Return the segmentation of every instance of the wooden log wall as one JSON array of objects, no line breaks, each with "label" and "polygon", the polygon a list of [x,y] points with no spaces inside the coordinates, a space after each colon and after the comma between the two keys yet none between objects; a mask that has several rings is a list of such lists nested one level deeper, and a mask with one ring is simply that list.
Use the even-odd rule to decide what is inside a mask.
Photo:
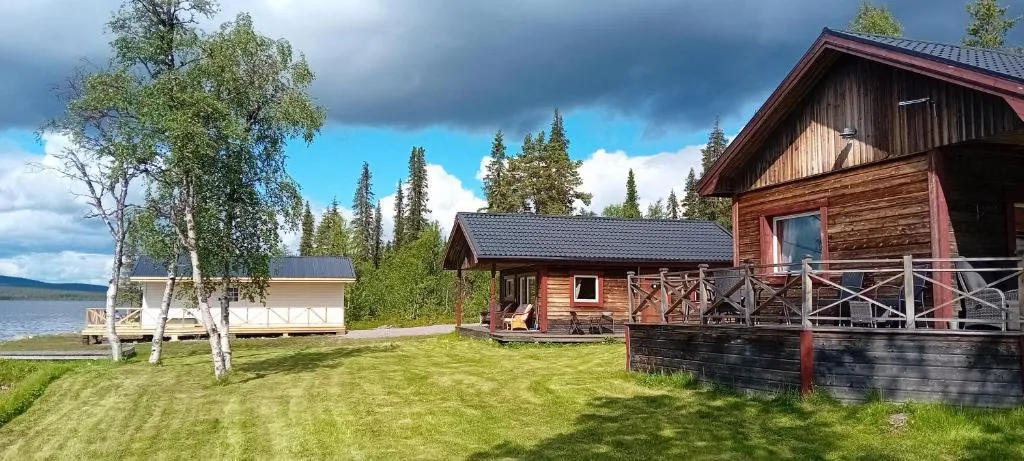
[{"label": "wooden log wall", "polygon": [[[597,315],[604,311],[611,311],[615,319],[624,323],[628,320],[628,313],[629,309],[628,300],[626,268],[603,268],[589,271],[585,269],[549,268],[546,279],[547,287],[547,305],[549,323],[560,325],[568,325],[570,318],[570,311],[576,311],[580,316]],[[600,306],[570,306],[573,292],[573,284],[571,272],[576,272],[582,274],[602,274],[602,284],[600,296],[601,301]]]},{"label": "wooden log wall", "polygon": [[[852,56],[840,58],[807,96],[801,106],[783,120],[743,169],[725,179],[729,189],[738,192],[769,186],[890,158],[924,152],[936,147],[990,136],[1022,128],[1024,124],[1003,99],[945,82]],[[856,139],[849,143],[838,135],[846,127],[857,129]],[[899,102],[928,98],[926,102],[900,106]]]},{"label": "wooden log wall", "polygon": [[739,260],[751,260],[756,264],[768,264],[761,256],[770,254],[770,221],[773,216],[826,207],[827,253],[829,259],[841,260],[854,259],[899,258],[904,255],[931,256],[928,184],[928,158],[924,155],[915,155],[866,166],[835,174],[750,192],[736,197],[736,206],[738,230],[733,234],[737,241]]},{"label": "wooden log wall", "polygon": [[[886,400],[940,402],[978,406],[1006,407],[1024,404],[1024,388],[1021,376],[1021,340],[1018,333],[880,329],[818,330],[811,331],[813,358],[813,387],[816,392],[826,392],[843,401],[852,402],[863,401],[875,393]],[[800,390],[800,329],[792,328],[630,324],[627,341],[630,370],[655,373],[689,372],[699,379],[755,391]]]},{"label": "wooden log wall", "polygon": [[629,341],[632,370],[639,371],[661,373],[682,371],[691,373],[699,379],[730,385],[740,389],[764,391],[788,390],[799,389],[800,381],[799,340],[798,331],[788,331],[726,327],[704,328],[693,326],[629,324]]}]

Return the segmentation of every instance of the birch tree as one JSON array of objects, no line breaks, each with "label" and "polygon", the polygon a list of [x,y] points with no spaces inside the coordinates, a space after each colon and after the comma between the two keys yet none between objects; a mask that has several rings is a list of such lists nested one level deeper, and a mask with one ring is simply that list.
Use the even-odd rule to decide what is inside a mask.
[{"label": "birch tree", "polygon": [[75,183],[76,195],[84,199],[90,210],[84,218],[101,220],[111,237],[113,249],[111,268],[105,300],[105,327],[113,361],[121,360],[121,344],[116,328],[116,302],[126,260],[126,240],[132,224],[131,216],[130,191],[145,171],[145,164],[153,149],[144,127],[132,111],[139,94],[139,85],[129,73],[115,69],[105,69],[92,73],[82,70],[70,78],[60,94],[66,104],[65,112],[58,118],[48,122],[43,127],[40,133],[55,133],[68,138],[69,144],[54,155],[56,162],[48,166]]},{"label": "birch tree", "polygon": [[179,266],[182,253],[179,239],[175,230],[180,214],[177,208],[178,203],[173,190],[159,189],[155,191],[151,189],[147,195],[146,205],[136,218],[136,224],[133,229],[133,240],[138,248],[151,259],[164,266],[166,273],[166,280],[161,300],[157,323],[154,328],[149,363],[156,365],[161,363],[163,339],[165,335],[170,306],[175,297],[179,273]]}]

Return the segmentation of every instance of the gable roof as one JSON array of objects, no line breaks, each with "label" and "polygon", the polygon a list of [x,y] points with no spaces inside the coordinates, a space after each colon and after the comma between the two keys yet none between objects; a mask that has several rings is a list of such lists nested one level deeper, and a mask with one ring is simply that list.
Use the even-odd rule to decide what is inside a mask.
[{"label": "gable roof", "polygon": [[[289,256],[272,259],[270,263],[271,279],[311,279],[354,280],[356,275],[350,258],[339,257]],[[139,258],[131,274],[131,278],[166,278],[167,270],[162,263],[149,257],[144,256]],[[182,258],[179,263],[179,276],[187,277],[191,276],[191,266],[186,259]],[[237,276],[244,277],[240,272]]]},{"label": "gable roof", "polygon": [[712,221],[655,219],[623,219],[619,218],[543,215],[528,213],[481,213],[459,212],[446,250],[445,265],[447,269],[458,269],[464,261],[453,248],[453,240],[464,238],[472,254],[465,255],[475,262],[482,260],[529,260],[579,262],[594,261],[640,263],[732,263],[732,235],[720,225]]},{"label": "gable roof", "polygon": [[782,119],[791,112],[837,58],[844,54],[870,60],[1001,97],[1024,119],[1024,57],[1000,51],[834,30],[825,28],[811,47],[802,57],[718,159],[701,178],[697,185],[700,195],[726,195],[716,188],[720,175],[747,159],[765,134],[776,128]]}]

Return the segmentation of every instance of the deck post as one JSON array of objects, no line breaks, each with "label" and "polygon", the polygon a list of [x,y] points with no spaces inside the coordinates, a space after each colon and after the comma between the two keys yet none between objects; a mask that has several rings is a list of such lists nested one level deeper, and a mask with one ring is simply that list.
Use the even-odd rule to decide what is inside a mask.
[{"label": "deck post", "polygon": [[627,271],[627,289],[628,309],[629,307],[628,315],[628,319],[631,323],[635,321],[634,313],[635,305],[635,301],[633,288],[635,273],[634,271]]},{"label": "deck post", "polygon": [[496,291],[497,287],[496,283],[496,266],[492,262],[491,269],[489,307],[489,333],[493,335],[496,331],[497,312],[496,297]]},{"label": "deck post", "polygon": [[537,278],[538,292],[539,328],[542,334],[548,332],[548,312],[547,289],[547,267],[543,267],[538,270]]},{"label": "deck post", "polygon": [[800,385],[802,395],[808,395],[813,391],[814,379],[814,365],[813,334],[810,316],[813,309],[813,295],[810,257],[805,257],[802,262],[801,272],[802,284],[801,320],[800,343]]},{"label": "deck post", "polygon": [[455,312],[455,324],[457,328],[462,326],[463,308],[463,287],[464,281],[461,266],[457,271],[456,291]]},{"label": "deck post", "polygon": [[903,294],[905,306],[906,324],[906,329],[912,329],[916,328],[915,295],[915,278],[913,270],[913,260],[911,255],[904,255],[903,262],[904,290]]},{"label": "deck post", "polygon": [[632,354],[630,340],[630,328],[628,324],[625,327],[625,336],[626,358],[626,372],[632,371]]},{"label": "deck post", "polygon": [[[1007,326],[1008,330],[1018,331],[1021,330],[1021,310],[1020,301],[1018,300],[1018,305],[1008,313],[1008,319],[1009,325]],[[1019,291],[1021,287],[1024,287],[1024,252],[1018,252],[1017,266],[1019,271],[1017,283],[1018,291],[1018,299],[1019,299]]]},{"label": "deck post", "polygon": [[660,304],[660,317],[662,325],[667,323],[666,313],[668,306],[668,299],[667,301],[668,292],[665,285],[668,268],[659,268],[659,277],[660,299],[659,306]]},{"label": "deck post", "polygon": [[698,304],[699,310],[698,314],[699,318],[699,324],[704,325],[704,317],[707,307],[708,299],[707,301],[706,278],[706,272],[709,266],[706,264],[700,264],[698,267]]}]

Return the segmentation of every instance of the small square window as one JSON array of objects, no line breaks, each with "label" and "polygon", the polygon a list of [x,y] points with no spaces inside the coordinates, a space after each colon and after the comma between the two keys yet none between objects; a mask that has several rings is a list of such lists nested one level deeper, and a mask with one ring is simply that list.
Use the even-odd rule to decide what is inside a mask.
[{"label": "small square window", "polygon": [[227,293],[227,297],[230,302],[237,302],[239,299],[239,291],[237,287],[228,287],[226,293]]},{"label": "small square window", "polygon": [[574,287],[573,300],[576,302],[590,302],[594,303],[599,302],[598,284],[598,277],[593,275],[574,275]]}]

